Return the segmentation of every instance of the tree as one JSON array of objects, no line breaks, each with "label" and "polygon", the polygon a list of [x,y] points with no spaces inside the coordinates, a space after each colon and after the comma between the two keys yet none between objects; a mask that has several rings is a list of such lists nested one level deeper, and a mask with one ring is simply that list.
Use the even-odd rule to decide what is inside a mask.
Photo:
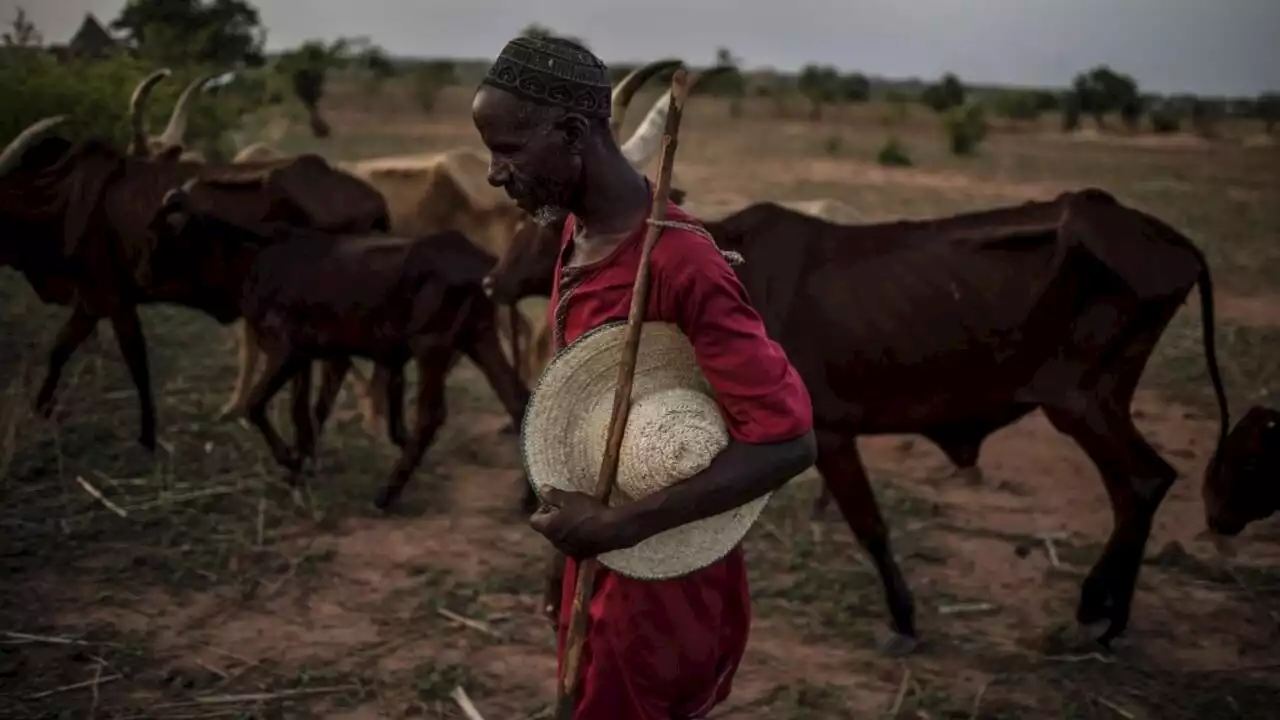
[{"label": "tree", "polygon": [[839,76],[837,83],[837,95],[841,100],[846,102],[861,103],[869,100],[871,91],[870,80],[864,75],[860,73],[851,73],[851,74]]},{"label": "tree", "polygon": [[[1126,120],[1135,119],[1132,114],[1135,109],[1140,107],[1140,95],[1137,83],[1132,77],[1117,72],[1105,65],[1099,65],[1084,73],[1078,74],[1073,81],[1073,91],[1082,113],[1093,116],[1098,128],[1105,128],[1105,116],[1111,113],[1125,110]],[[1138,117],[1142,114],[1139,108]]]},{"label": "tree", "polygon": [[43,42],[42,36],[27,16],[25,8],[17,6],[14,19],[10,22],[10,29],[2,34],[4,46],[15,47],[32,48],[41,46]]},{"label": "tree", "polygon": [[444,88],[457,83],[456,65],[452,61],[442,60],[435,60],[424,63],[415,70],[412,75],[414,96],[422,110],[429,112],[433,109],[440,91]]},{"label": "tree", "polygon": [[321,138],[328,137],[332,129],[319,113],[319,104],[324,94],[326,77],[329,70],[346,65],[350,60],[349,49],[350,41],[340,38],[329,44],[319,40],[308,40],[295,50],[281,56],[277,64],[277,70],[289,77],[295,94],[307,110],[310,127],[314,137]]},{"label": "tree", "polygon": [[521,36],[543,39],[553,39],[557,38],[570,41],[576,43],[584,48],[588,47],[582,39],[572,36],[559,34],[548,27],[539,23],[532,23],[519,32]]},{"label": "tree", "polygon": [[810,64],[803,67],[797,82],[798,91],[807,98],[811,104],[810,119],[815,121],[821,119],[822,105],[836,101],[837,97],[839,74],[835,67]]},{"label": "tree", "polygon": [[965,89],[959,78],[952,73],[945,73],[938,83],[927,86],[921,96],[922,102],[936,112],[942,113],[964,104],[966,95]]},{"label": "tree", "polygon": [[111,24],[111,29],[123,32],[143,54],[162,61],[230,66],[242,63],[257,67],[264,62],[263,49],[266,34],[256,8],[245,0],[128,0],[120,14]]},{"label": "tree", "polygon": [[1280,121],[1280,93],[1274,92],[1260,94],[1254,104],[1256,116],[1264,122],[1266,132],[1270,134],[1274,131],[1275,127]]}]

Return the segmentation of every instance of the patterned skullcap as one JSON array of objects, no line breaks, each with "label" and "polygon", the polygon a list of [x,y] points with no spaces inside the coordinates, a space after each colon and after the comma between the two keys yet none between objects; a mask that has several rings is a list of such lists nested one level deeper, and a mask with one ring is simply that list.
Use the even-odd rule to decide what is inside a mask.
[{"label": "patterned skullcap", "polygon": [[481,83],[507,91],[533,102],[558,106],[593,118],[608,118],[611,113],[611,86],[607,66],[591,52],[573,42],[557,38],[542,39],[522,36],[508,42]]}]

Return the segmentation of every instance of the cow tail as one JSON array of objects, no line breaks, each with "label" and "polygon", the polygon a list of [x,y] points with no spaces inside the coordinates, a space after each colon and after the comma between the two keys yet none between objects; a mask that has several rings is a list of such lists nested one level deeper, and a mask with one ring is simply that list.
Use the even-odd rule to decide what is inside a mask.
[{"label": "cow tail", "polygon": [[1220,429],[1217,443],[1209,463],[1210,473],[1216,463],[1229,431],[1230,424],[1228,403],[1216,355],[1216,337],[1213,288],[1209,267],[1206,258],[1199,248],[1188,242],[1188,246],[1195,254],[1200,265],[1198,280],[1201,304],[1203,345],[1208,373],[1215,392],[1220,418]]}]

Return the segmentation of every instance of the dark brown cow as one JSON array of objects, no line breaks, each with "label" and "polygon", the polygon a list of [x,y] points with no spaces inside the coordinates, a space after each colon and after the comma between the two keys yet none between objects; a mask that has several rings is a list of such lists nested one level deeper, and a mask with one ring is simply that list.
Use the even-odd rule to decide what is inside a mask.
[{"label": "dark brown cow", "polygon": [[1206,469],[1202,491],[1206,514],[1206,524],[1210,533],[1228,537],[1238,535],[1249,523],[1266,518],[1280,510],[1280,393],[1251,408],[1231,431],[1228,437]]},{"label": "dark brown cow", "polygon": [[[1200,286],[1206,358],[1226,433],[1227,409],[1215,356],[1211,280],[1203,255],[1187,238],[1152,216],[1123,206],[1105,192],[1091,189],[1035,203],[935,220],[856,226],[838,225],[770,203],[754,204],[721,221],[705,224],[724,250],[739,251],[747,261],[735,269],[773,336],[781,343],[810,390],[819,445],[818,469],[855,535],[873,559],[881,575],[895,632],[891,651],[913,648],[916,631],[913,599],[891,551],[890,540],[856,448],[857,435],[919,433],[976,456],[983,439],[1036,408],[1084,449],[1102,474],[1117,520],[1108,545],[1083,584],[1076,618],[1083,624],[1110,621],[1097,640],[1105,645],[1125,630],[1142,555],[1154,513],[1177,475],[1134,427],[1129,408],[1140,376],[1160,335],[1196,283]],[[548,289],[558,241],[546,230],[532,243],[514,243],[490,282],[495,298],[507,303],[513,294]]]},{"label": "dark brown cow", "polygon": [[[259,340],[266,356],[264,373],[250,391],[248,416],[262,433],[276,461],[286,468],[292,485],[305,459],[314,456],[315,438],[327,416],[353,355],[370,359],[388,372],[388,430],[403,454],[374,503],[384,511],[394,503],[445,419],[444,379],[461,351],[476,362],[517,426],[522,419],[529,393],[500,348],[494,305],[480,285],[496,260],[458,232],[448,231],[416,240],[385,235],[337,234],[281,223],[236,223],[198,209],[196,199],[203,184],[191,182],[166,196],[153,224],[164,240],[154,262],[186,292],[182,304],[201,308],[225,324],[242,315]],[[266,418],[267,403],[289,381],[294,379],[293,412],[297,450],[289,449]],[[407,438],[403,418],[403,367],[410,358],[419,366],[419,390],[415,430]],[[325,360],[326,369],[318,399],[314,431],[308,408],[311,360]]]},{"label": "dark brown cow", "polygon": [[0,262],[21,271],[43,301],[73,306],[73,314],[59,333],[50,354],[48,370],[36,399],[37,412],[50,413],[60,373],[73,352],[93,331],[99,319],[109,318],[141,401],[141,445],[153,450],[155,443],[155,416],[144,340],[135,307],[140,303],[172,301],[173,287],[148,269],[153,240],[148,224],[166,191],[195,176],[217,180],[216,187],[237,196],[225,209],[229,216],[243,221],[280,220],[341,232],[385,231],[389,225],[386,203],[378,192],[353,176],[330,167],[320,156],[306,155],[271,162],[226,165],[135,159],[100,141],[77,143],[44,135],[63,118],[42,119],[13,140],[0,156],[0,219],[6,239]]}]

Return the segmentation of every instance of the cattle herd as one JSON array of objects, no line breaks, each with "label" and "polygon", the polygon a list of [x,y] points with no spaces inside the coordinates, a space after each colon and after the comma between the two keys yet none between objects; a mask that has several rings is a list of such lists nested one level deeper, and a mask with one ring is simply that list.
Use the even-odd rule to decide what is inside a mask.
[{"label": "cattle herd", "polygon": [[[109,320],[139,397],[141,445],[154,449],[157,424],[138,304],[160,302],[186,306],[238,327],[239,373],[222,417],[246,414],[293,485],[308,458],[354,358],[373,362],[369,379],[356,372],[367,429],[384,432],[403,452],[375,502],[383,510],[392,506],[446,417],[444,379],[462,353],[476,363],[518,428],[529,392],[550,351],[546,326],[515,310],[520,298],[550,294],[559,227],[535,224],[486,179],[488,159],[472,149],[335,164],[313,154],[286,157],[262,143],[243,149],[231,163],[209,163],[183,146],[188,108],[205,77],[185,88],[163,133],[148,138],[140,116],[149,91],[170,73],[161,69],[141,82],[132,99],[132,139],[124,150],[101,140],[71,142],[52,132],[64,117],[45,118],[25,130],[0,153],[0,264],[20,272],[43,301],[72,308],[55,339],[34,407],[49,414],[63,367],[101,319]],[[735,269],[773,337],[781,343],[811,391],[824,487],[815,514],[833,500],[880,573],[898,649],[911,648],[917,635],[914,604],[854,442],[859,434],[918,433],[938,444],[962,475],[975,480],[980,446],[989,435],[1038,409],[1094,461],[1115,513],[1113,533],[1082,586],[1076,620],[1105,626],[1096,638],[1106,643],[1124,631],[1153,517],[1177,474],[1135,428],[1129,405],[1160,335],[1197,285],[1206,358],[1222,426],[1203,481],[1207,529],[1217,537],[1234,535],[1280,506],[1280,406],[1252,408],[1232,432],[1214,350],[1213,286],[1204,256],[1190,240],[1160,220],[1091,187],[1044,201],[925,221],[856,225],[834,223],[826,204],[757,203],[720,218],[699,213],[721,248],[742,255]],[[622,148],[637,169],[648,163],[659,146],[668,102],[663,96]],[[615,134],[637,89],[678,60],[662,60],[632,71],[613,91]],[[288,382],[296,444],[291,449],[267,419],[266,405]],[[404,365],[413,359],[420,378],[412,432],[404,420]],[[321,390],[311,404],[312,360],[322,365]]]}]

